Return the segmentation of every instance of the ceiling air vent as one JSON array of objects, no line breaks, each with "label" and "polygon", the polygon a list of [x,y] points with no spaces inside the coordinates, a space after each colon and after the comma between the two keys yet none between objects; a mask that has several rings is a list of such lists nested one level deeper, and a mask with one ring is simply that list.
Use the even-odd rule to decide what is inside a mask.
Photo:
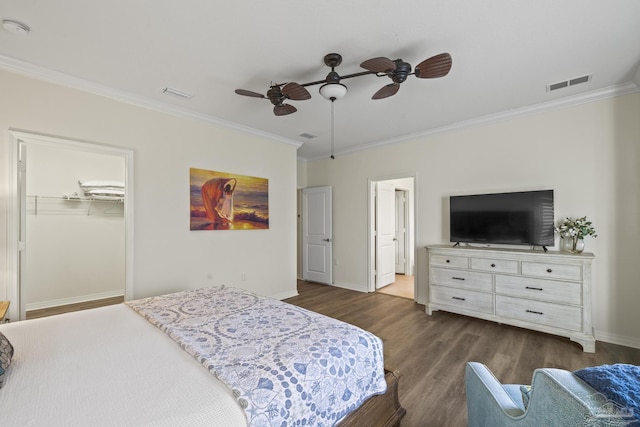
[{"label": "ceiling air vent", "polygon": [[553,84],[547,86],[547,91],[552,91],[563,88],[568,87],[568,81],[564,81],[562,82],[561,82]]},{"label": "ceiling air vent", "polygon": [[591,75],[586,75],[584,76],[572,79],[569,81],[569,85],[572,86],[579,84],[585,83],[591,80]]},{"label": "ceiling air vent", "polygon": [[548,85],[547,86],[547,91],[552,91],[580,84],[585,83],[591,80],[592,75],[586,75],[580,77]]},{"label": "ceiling air vent", "polygon": [[167,87],[162,90],[163,93],[182,99],[184,99],[188,100],[192,98],[191,94],[180,90],[168,87]]},{"label": "ceiling air vent", "polygon": [[317,137],[317,135],[311,133],[305,132],[299,135],[300,136],[307,139],[312,139]]}]

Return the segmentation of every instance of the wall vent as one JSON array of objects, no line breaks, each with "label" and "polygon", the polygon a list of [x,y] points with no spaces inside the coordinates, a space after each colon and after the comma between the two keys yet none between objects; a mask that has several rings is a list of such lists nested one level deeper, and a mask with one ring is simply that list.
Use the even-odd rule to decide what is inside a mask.
[{"label": "wall vent", "polygon": [[317,135],[308,132],[304,132],[299,135],[300,136],[307,139],[312,139],[317,137]]},{"label": "wall vent", "polygon": [[567,87],[576,85],[586,83],[590,81],[593,75],[586,75],[583,76],[564,81],[558,82],[553,84],[547,85],[547,91],[552,91]]}]

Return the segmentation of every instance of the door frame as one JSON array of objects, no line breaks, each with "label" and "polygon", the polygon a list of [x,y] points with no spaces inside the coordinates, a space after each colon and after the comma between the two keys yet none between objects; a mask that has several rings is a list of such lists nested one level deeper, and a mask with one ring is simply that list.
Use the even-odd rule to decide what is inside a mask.
[{"label": "door frame", "polygon": [[124,208],[125,230],[125,300],[133,300],[134,290],[133,286],[134,246],[134,155],[133,150],[108,145],[9,129],[9,179],[7,215],[7,298],[11,303],[9,313],[10,318],[16,320],[25,318],[25,305],[21,298],[20,285],[20,247],[25,243],[20,241],[21,214],[20,203],[20,147],[22,143],[31,144],[38,144],[93,153],[122,157],[125,163],[125,186],[126,190]]},{"label": "door frame", "polygon": [[[404,274],[412,275],[412,272],[410,268],[409,259],[407,255],[410,251],[410,242],[409,235],[412,230],[409,224],[409,211],[408,207],[409,203],[408,199],[409,191],[402,189],[396,189],[396,214],[397,214],[398,202],[398,193],[402,198],[402,203],[403,209],[402,222],[404,226],[404,245],[402,246],[402,250],[404,257],[403,266]],[[396,221],[398,221],[398,214],[396,216]]]},{"label": "door frame", "polygon": [[375,230],[375,193],[376,183],[380,181],[386,181],[400,179],[413,178],[413,211],[414,225],[412,229],[414,246],[413,250],[414,270],[414,301],[418,300],[419,269],[417,267],[418,262],[416,245],[419,226],[417,207],[418,205],[417,176],[417,172],[408,172],[382,176],[372,177],[367,178],[368,188],[368,199],[367,232],[368,236],[367,249],[368,253],[367,262],[368,279],[367,288],[368,292],[375,292]]}]

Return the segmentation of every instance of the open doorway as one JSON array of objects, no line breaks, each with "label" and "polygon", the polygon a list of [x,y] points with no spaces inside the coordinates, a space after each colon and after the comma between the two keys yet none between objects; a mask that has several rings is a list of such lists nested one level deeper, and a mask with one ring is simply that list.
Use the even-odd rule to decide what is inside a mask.
[{"label": "open doorway", "polygon": [[[131,200],[133,153],[129,150],[33,134],[11,131],[11,187],[8,229],[9,247],[16,249],[8,251],[9,282],[8,293],[13,311],[9,314],[15,321],[28,318],[27,312],[46,312],[57,307],[92,304],[112,298],[130,299],[132,294],[132,225],[133,213]],[[116,182],[121,191],[114,187]],[[86,187],[92,181],[92,188]]]},{"label": "open doorway", "polygon": [[369,180],[369,274],[369,291],[382,293],[416,300],[415,254],[415,176],[405,175],[396,177],[374,178]]}]

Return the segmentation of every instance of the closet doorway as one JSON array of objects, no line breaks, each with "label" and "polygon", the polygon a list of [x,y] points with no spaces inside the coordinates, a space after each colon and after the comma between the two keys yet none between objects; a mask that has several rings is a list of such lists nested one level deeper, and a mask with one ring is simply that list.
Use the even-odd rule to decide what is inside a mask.
[{"label": "closet doorway", "polygon": [[133,157],[132,151],[101,145],[19,132],[11,132],[12,193],[9,219],[10,241],[9,261],[10,279],[8,296],[15,311],[10,314],[14,320],[36,317],[49,310],[56,312],[56,307],[89,306],[105,301],[131,298],[133,238],[131,230],[133,214],[131,200]]},{"label": "closet doorway", "polygon": [[[415,218],[415,177],[410,175],[402,175],[397,177],[369,178],[369,284],[368,288],[369,292],[378,292],[416,300],[415,238],[416,233]],[[390,241],[389,245],[385,245],[385,239]]]}]

